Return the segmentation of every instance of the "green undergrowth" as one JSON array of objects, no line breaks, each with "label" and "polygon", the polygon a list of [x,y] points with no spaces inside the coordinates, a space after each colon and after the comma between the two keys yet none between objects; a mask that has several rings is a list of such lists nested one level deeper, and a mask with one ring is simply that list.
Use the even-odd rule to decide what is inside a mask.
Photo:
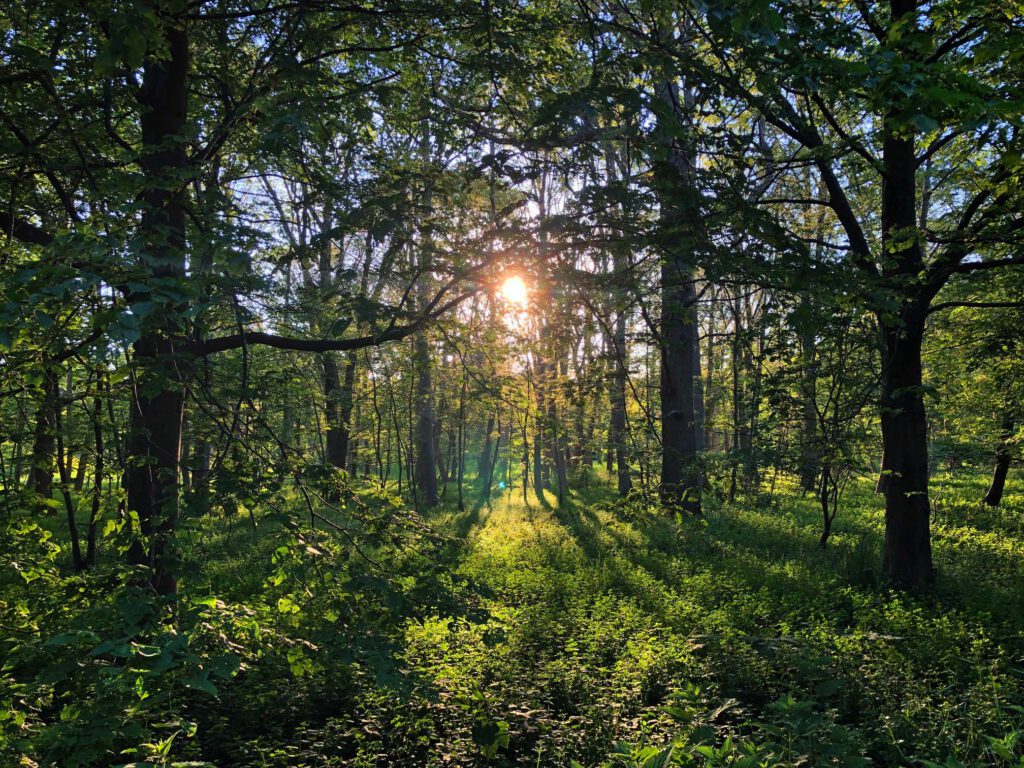
[{"label": "green undergrowth", "polygon": [[[982,491],[977,480],[941,482],[935,557],[942,573],[935,594],[919,600],[889,593],[878,585],[877,561],[882,531],[878,502],[866,485],[853,489],[827,549],[818,547],[819,521],[814,503],[780,479],[773,496],[710,509],[703,520],[671,519],[640,498],[621,504],[600,491],[578,498],[564,511],[507,497],[480,513],[458,571],[486,588],[492,617],[484,626],[437,617],[409,628],[406,659],[450,701],[469,701],[469,712],[483,711],[501,725],[503,760],[519,764],[600,763],[625,739],[649,759],[662,755],[673,735],[687,734],[671,754],[682,764],[723,764],[740,757],[755,764],[851,764],[866,756],[883,765],[951,757],[987,764],[1000,760],[992,741],[1014,733],[1020,721],[1020,580],[1019,496],[1002,510],[984,512],[976,502]],[[452,744],[470,745],[456,731],[437,740],[439,761]],[[663,745],[648,755],[640,745]]]},{"label": "green undergrowth", "polygon": [[[16,549],[19,570],[5,569],[0,593],[5,611],[5,753],[40,765],[197,764],[225,766],[531,766],[1020,765],[1024,662],[1023,484],[1013,476],[1003,508],[983,508],[984,476],[968,473],[935,479],[935,558],[940,577],[932,594],[914,597],[891,593],[879,582],[878,563],[882,531],[880,503],[867,482],[850,486],[827,548],[820,548],[818,508],[785,477],[768,478],[761,493],[728,505],[710,499],[703,519],[672,517],[642,495],[619,501],[603,483],[575,494],[565,507],[514,491],[462,513],[443,506],[422,520],[384,495],[368,495],[311,527],[301,498],[280,509],[211,514],[193,519],[183,552],[183,601],[163,611],[147,608],[143,598],[102,579],[126,577],[111,561],[86,578],[61,571],[59,536],[27,531]],[[28,563],[40,573],[26,581]]]}]

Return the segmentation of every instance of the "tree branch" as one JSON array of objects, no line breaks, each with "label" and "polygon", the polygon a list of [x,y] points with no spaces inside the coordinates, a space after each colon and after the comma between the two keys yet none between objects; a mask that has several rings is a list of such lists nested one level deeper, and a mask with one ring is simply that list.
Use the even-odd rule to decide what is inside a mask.
[{"label": "tree branch", "polygon": [[472,295],[471,291],[462,293],[428,314],[422,315],[411,323],[401,326],[392,325],[381,333],[344,339],[306,339],[280,336],[262,332],[243,332],[227,336],[193,342],[190,348],[192,352],[201,357],[245,346],[259,345],[296,351],[319,352],[356,350],[406,338],[434,321]]},{"label": "tree branch", "polygon": [[929,314],[948,309],[962,307],[985,308],[1024,308],[1024,301],[993,301],[989,302],[981,301],[950,301],[932,305],[928,311]]},{"label": "tree branch", "polygon": [[9,237],[29,245],[47,246],[53,242],[54,236],[41,228],[17,217],[12,212],[0,212],[0,226],[5,234]]}]

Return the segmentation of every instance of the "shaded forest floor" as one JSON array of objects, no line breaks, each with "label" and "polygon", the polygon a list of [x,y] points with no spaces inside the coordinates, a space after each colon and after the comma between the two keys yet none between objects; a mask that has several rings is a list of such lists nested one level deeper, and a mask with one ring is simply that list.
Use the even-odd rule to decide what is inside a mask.
[{"label": "shaded forest floor", "polygon": [[639,499],[620,503],[603,484],[577,493],[565,509],[512,490],[480,510],[434,512],[431,522],[463,544],[448,551],[445,566],[455,571],[457,587],[478,599],[479,614],[455,616],[441,610],[407,621],[395,643],[404,681],[392,689],[367,686],[353,696],[343,720],[315,726],[301,738],[321,746],[311,752],[292,744],[289,760],[328,765],[332,753],[351,765],[540,765],[597,764],[606,761],[616,742],[663,744],[681,732],[717,744],[726,733],[787,746],[789,758],[825,765],[867,755],[882,764],[909,764],[918,758],[993,761],[992,738],[1004,738],[1020,721],[1024,610],[1024,494],[1017,480],[1000,511],[981,507],[984,477],[939,478],[936,484],[936,559],[941,575],[935,595],[921,601],[889,594],[875,583],[882,524],[878,501],[866,484],[850,489],[828,548],[819,548],[820,517],[814,502],[780,478],[773,495],[710,508],[704,520],[672,520]]},{"label": "shaded forest floor", "polygon": [[[881,765],[909,765],[956,756],[967,765],[1018,764],[1016,739],[1024,714],[1024,483],[1013,475],[1002,509],[983,508],[984,476],[966,474],[936,479],[935,555],[940,577],[934,594],[920,600],[891,594],[876,584],[881,537],[880,502],[865,482],[849,489],[827,549],[819,548],[820,517],[814,502],[780,477],[772,493],[730,504],[711,503],[703,520],[671,519],[640,498],[619,502],[604,483],[576,493],[564,509],[514,489],[478,510],[435,510],[427,521],[445,535],[428,550],[383,542],[369,554],[380,569],[362,568],[351,553],[342,557],[348,590],[333,591],[330,563],[294,582],[302,558],[263,525],[253,530],[242,513],[196,520],[188,555],[211,582],[187,585],[198,603],[227,607],[236,643],[245,615],[283,640],[249,653],[237,677],[216,681],[217,697],[191,690],[184,706],[199,730],[194,740],[181,742],[181,757],[222,766],[282,766],[600,765],[618,748],[623,765],[641,765],[656,752],[642,747],[680,741],[675,754],[700,765],[726,764],[746,749],[781,764],[853,765],[864,756]],[[299,543],[316,551],[324,544],[299,533]],[[390,587],[376,573],[394,574]]]}]

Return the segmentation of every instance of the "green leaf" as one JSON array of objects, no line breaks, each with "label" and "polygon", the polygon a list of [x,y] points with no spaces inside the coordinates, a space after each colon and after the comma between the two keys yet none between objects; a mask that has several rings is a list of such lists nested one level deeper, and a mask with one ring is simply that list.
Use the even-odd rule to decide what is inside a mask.
[{"label": "green leaf", "polygon": [[184,680],[183,683],[187,688],[203,692],[215,697],[219,694],[216,687],[209,679],[207,670],[203,671]]}]

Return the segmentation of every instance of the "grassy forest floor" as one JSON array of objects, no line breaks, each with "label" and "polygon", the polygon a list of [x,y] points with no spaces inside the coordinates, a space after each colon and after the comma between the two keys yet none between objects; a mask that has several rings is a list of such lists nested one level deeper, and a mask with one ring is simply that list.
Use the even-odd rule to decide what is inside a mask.
[{"label": "grassy forest floor", "polygon": [[[199,728],[165,754],[225,766],[599,765],[618,750],[617,764],[657,766],[670,755],[682,765],[726,765],[745,756],[755,765],[854,765],[864,757],[879,765],[972,764],[1020,765],[1018,738],[1024,712],[1024,482],[1012,475],[1002,509],[982,507],[985,477],[967,473],[935,479],[935,556],[940,576],[934,595],[917,599],[890,594],[875,583],[881,539],[880,505],[867,482],[850,487],[826,550],[817,545],[821,521],[815,502],[780,477],[773,493],[732,504],[711,504],[703,520],[672,520],[638,499],[620,503],[601,482],[576,493],[564,509],[514,490],[473,511],[437,510],[427,521],[446,536],[418,548],[384,540],[368,555],[380,568],[366,567],[342,544],[334,571],[326,532],[319,538],[288,529],[305,554],[274,533],[272,519],[253,529],[245,512],[196,520],[186,555],[211,581],[186,585],[198,627],[216,625],[210,636],[228,637],[243,666],[234,677],[217,678],[214,650],[167,701]],[[58,729],[39,726],[36,747],[61,737]],[[95,703],[112,695],[93,682]],[[75,649],[72,640],[58,640],[56,650]]]}]

